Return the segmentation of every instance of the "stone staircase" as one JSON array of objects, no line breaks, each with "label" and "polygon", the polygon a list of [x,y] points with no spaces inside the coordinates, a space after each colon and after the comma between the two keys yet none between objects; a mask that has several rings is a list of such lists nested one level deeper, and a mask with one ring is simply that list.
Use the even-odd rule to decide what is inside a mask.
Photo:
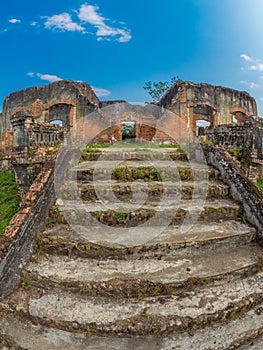
[{"label": "stone staircase", "polygon": [[51,210],[46,229],[38,234],[35,253],[30,264],[25,267],[21,284],[13,293],[0,303],[0,319],[1,349],[121,349],[160,350],[187,349],[263,349],[263,250],[255,241],[257,231],[247,223],[241,206],[232,200],[229,187],[221,181],[217,170],[194,161],[188,162],[185,153],[176,149],[148,149],[136,147],[95,149],[82,156],[81,162],[70,169],[67,177],[57,193],[57,203]]}]

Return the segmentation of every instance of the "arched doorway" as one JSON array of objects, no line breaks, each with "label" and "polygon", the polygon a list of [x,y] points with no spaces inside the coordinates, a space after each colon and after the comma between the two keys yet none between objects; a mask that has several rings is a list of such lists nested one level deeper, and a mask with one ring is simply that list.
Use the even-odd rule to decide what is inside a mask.
[{"label": "arched doorway", "polygon": [[217,125],[217,115],[215,107],[214,107],[206,102],[198,101],[192,108],[192,112],[190,115],[190,124],[193,135],[197,136],[201,136],[202,132],[205,127]]},{"label": "arched doorway", "polygon": [[49,108],[48,121],[48,122],[54,124],[58,124],[56,123],[62,124],[63,127],[69,130],[70,128],[70,118],[71,110],[72,106],[70,104],[66,104],[60,103],[62,104],[57,104],[53,105]]},{"label": "arched doorway", "polygon": [[198,136],[196,137],[203,135],[203,132],[204,128],[211,126],[211,122],[208,121],[203,119],[199,119],[197,120],[196,121],[196,131],[195,136]]},{"label": "arched doorway", "polygon": [[242,112],[236,112],[232,114],[232,123],[235,124],[240,124],[244,122],[246,117],[246,114]]}]

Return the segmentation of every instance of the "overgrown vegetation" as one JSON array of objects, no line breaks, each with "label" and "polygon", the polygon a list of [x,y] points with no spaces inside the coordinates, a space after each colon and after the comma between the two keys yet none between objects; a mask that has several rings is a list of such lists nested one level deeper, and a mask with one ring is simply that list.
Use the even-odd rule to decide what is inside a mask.
[{"label": "overgrown vegetation", "polygon": [[259,189],[263,192],[263,177],[259,177],[257,180],[256,184]]},{"label": "overgrown vegetation", "polygon": [[81,153],[82,157],[85,157],[87,154],[95,152],[100,153],[100,148],[106,148],[111,146],[111,144],[101,143],[102,144],[95,143],[97,144],[92,144],[81,147]]},{"label": "overgrown vegetation", "polygon": [[249,223],[247,217],[246,212],[243,210],[241,214],[238,216],[237,221],[241,221],[243,224],[247,224]]},{"label": "overgrown vegetation", "polygon": [[242,148],[233,148],[229,150],[229,154],[233,157],[238,161],[242,163],[245,161],[244,156],[244,152]]},{"label": "overgrown vegetation", "polygon": [[14,175],[12,173],[4,172],[0,172],[0,237],[2,236],[11,219],[18,210],[19,208],[19,203],[18,188],[15,179]]}]

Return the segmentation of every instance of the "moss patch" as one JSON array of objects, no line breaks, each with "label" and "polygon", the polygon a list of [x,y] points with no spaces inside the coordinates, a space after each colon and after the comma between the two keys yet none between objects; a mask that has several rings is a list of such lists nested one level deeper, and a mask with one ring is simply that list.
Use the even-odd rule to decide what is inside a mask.
[{"label": "moss patch", "polygon": [[0,172],[0,237],[2,236],[11,219],[15,215],[19,208],[19,204],[18,187],[15,180],[15,176],[11,173],[5,172]]}]

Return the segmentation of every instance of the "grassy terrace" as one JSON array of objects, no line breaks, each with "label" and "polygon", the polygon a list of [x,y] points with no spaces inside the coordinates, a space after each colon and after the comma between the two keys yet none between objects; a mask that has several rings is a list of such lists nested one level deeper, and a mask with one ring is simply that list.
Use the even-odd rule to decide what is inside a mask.
[{"label": "grassy terrace", "polygon": [[18,211],[19,205],[18,188],[15,179],[14,175],[12,173],[4,172],[0,172],[0,237],[2,236],[5,230],[14,214]]}]

